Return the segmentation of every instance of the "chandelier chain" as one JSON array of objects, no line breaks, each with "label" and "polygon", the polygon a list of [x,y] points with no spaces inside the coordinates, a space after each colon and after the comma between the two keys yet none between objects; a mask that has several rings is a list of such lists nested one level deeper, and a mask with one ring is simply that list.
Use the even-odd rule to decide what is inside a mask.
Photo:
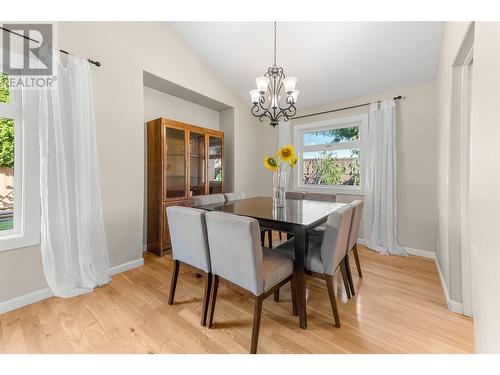
[{"label": "chandelier chain", "polygon": [[277,42],[276,44],[277,36],[277,23],[278,22],[274,21],[274,66],[276,66],[276,58],[277,52],[276,54],[277,46],[276,48]]}]

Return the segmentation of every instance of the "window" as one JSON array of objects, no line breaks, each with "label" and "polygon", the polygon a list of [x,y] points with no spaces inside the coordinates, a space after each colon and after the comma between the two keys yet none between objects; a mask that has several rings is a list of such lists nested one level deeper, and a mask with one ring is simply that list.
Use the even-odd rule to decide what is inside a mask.
[{"label": "window", "polygon": [[18,110],[18,99],[15,94],[10,92],[8,85],[8,76],[0,72],[0,235],[10,234],[14,229],[14,216],[15,202],[14,179],[15,143],[14,134],[14,124],[19,121]]},{"label": "window", "polygon": [[8,83],[9,77],[3,73],[0,65],[0,251],[32,245],[38,243],[40,217],[38,179],[38,132],[27,132],[25,123],[22,114],[22,93],[18,90],[10,90]]},{"label": "window", "polygon": [[348,192],[348,191],[361,192],[362,178],[361,167],[363,150],[362,149],[362,141],[367,121],[367,115],[362,115],[295,126],[294,137],[299,159],[296,175],[296,184],[297,188],[327,189]]}]

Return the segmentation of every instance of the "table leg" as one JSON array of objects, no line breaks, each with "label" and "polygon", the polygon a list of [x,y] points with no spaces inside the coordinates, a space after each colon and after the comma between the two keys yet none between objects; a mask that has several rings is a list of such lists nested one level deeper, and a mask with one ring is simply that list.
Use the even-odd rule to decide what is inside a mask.
[{"label": "table leg", "polygon": [[304,272],[306,251],[308,243],[307,231],[301,228],[295,232],[295,255],[294,268],[296,273],[297,289],[296,299],[297,303],[297,309],[299,317],[300,327],[306,330],[307,326],[306,299],[306,289]]}]

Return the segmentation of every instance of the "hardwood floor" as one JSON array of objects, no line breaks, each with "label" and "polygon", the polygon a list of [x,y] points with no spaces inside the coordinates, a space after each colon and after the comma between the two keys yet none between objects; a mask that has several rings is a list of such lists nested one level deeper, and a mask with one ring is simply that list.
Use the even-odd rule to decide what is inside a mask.
[{"label": "hardwood floor", "polygon": [[[111,284],[97,289],[93,293],[70,299],[51,298],[0,316],[0,353],[249,353],[253,307],[252,298],[242,290],[221,281],[213,325],[211,329],[200,326],[200,319],[204,280],[195,278],[193,270],[181,266],[174,306],[168,306],[167,301],[172,265],[172,259],[145,254],[145,266],[114,276]],[[340,277],[336,275],[336,290],[342,325],[340,329],[334,327],[333,318],[324,281],[308,278],[308,330],[299,329],[297,318],[291,314],[290,290],[282,290],[280,303],[275,303],[271,297],[264,301],[258,353],[473,353],[473,320],[447,310],[434,261],[416,257],[400,257],[381,255],[360,247],[360,256],[364,279],[359,279],[352,259],[353,275],[356,286],[356,296],[348,302]]]}]

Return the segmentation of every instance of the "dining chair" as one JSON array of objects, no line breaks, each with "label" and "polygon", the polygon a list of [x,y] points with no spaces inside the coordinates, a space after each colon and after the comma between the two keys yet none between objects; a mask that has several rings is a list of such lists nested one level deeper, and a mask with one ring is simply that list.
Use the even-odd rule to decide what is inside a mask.
[{"label": "dining chair", "polygon": [[292,284],[292,307],[295,308],[294,262],[288,257],[271,250],[262,247],[259,238],[259,223],[256,219],[220,212],[208,212],[206,218],[209,247],[213,278],[212,285],[210,308],[207,326],[211,327],[213,322],[219,282],[220,277],[252,293],[254,297],[254,311],[252,335],[250,353],[255,354],[257,349],[263,301],[277,289],[289,282]]},{"label": "dining chair", "polygon": [[[246,198],[245,194],[241,192],[235,192],[231,193],[224,193],[226,203],[232,202],[237,200],[241,200]],[[261,227],[260,228],[261,243],[263,247],[265,243],[265,236],[267,233],[268,237],[268,240],[269,248],[272,248],[272,230],[267,228]],[[281,235],[280,238],[281,240]]]},{"label": "dining chair", "polygon": [[355,290],[350,267],[349,260],[349,256],[351,252],[354,254],[354,257],[359,278],[362,278],[362,275],[359,258],[357,247],[357,244],[361,222],[363,209],[363,200],[355,200],[349,204],[353,209],[353,211],[350,228],[347,249],[345,259],[347,274],[351,290],[351,294],[355,296]]},{"label": "dining chair", "polygon": [[206,211],[194,208],[175,206],[166,207],[167,213],[169,230],[171,239],[172,249],[173,267],[168,304],[173,305],[179,271],[181,262],[195,268],[206,275],[206,279],[203,300],[201,321],[201,325],[205,326],[207,317],[209,297],[212,279],[211,267],[205,218]]},{"label": "dining chair", "polygon": [[218,203],[224,203],[225,199],[224,194],[211,194],[207,195],[200,195],[191,197],[192,206],[196,207],[199,206]]},{"label": "dining chair", "polygon": [[[305,192],[305,200],[311,200],[327,202],[336,202],[336,196],[335,194],[327,193],[319,193]],[[324,224],[314,228],[314,231],[317,231],[324,232],[325,228]]]},{"label": "dining chair", "polygon": [[231,202],[237,200],[245,199],[246,197],[244,193],[240,192],[233,192],[231,193],[225,193],[224,195],[226,203],[227,202]]},{"label": "dining chair", "polygon": [[307,193],[303,192],[287,191],[285,194],[286,199],[299,200],[304,200],[305,198],[305,194]]},{"label": "dining chair", "polygon": [[[329,214],[326,224],[326,229],[323,236],[312,236],[309,240],[309,246],[305,265],[306,273],[314,277],[325,279],[336,327],[340,327],[340,318],[337,306],[334,285],[334,275],[338,268],[340,269],[346,293],[349,297],[350,288],[347,276],[346,266],[344,260],[346,252],[353,209],[350,205],[345,205]],[[275,251],[294,259],[294,244],[292,239],[277,247]]]},{"label": "dining chair", "polygon": [[327,193],[319,193],[305,192],[305,196],[304,199],[307,200],[325,201],[328,202],[336,202],[336,196],[335,194]]}]

